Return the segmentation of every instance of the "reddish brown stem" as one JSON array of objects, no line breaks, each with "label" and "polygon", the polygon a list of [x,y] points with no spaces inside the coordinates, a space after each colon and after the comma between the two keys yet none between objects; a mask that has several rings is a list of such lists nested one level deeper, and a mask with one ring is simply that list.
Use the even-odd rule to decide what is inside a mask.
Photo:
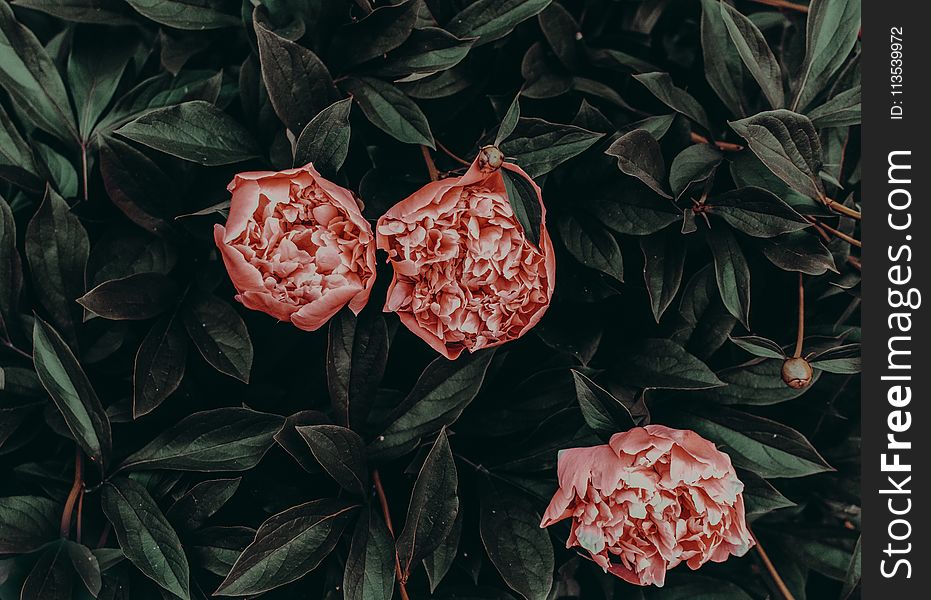
[{"label": "reddish brown stem", "polygon": [[750,0],[756,3],[774,7],[805,13],[809,13],[809,7],[806,5],[790,2],[783,0]]},{"label": "reddish brown stem", "polygon": [[857,220],[861,220],[861,213],[854,209],[849,208],[842,204],[828,197],[823,197],[822,202],[830,209],[836,212]]},{"label": "reddish brown stem", "polygon": [[438,181],[439,177],[439,174],[431,155],[430,154],[430,150],[427,146],[421,145],[421,149],[431,181]]},{"label": "reddish brown stem", "polygon": [[785,600],[795,600],[793,595],[789,590],[765,551],[758,538],[750,532],[756,543],[757,551],[764,566],[776,587]]},{"label": "reddish brown stem", "polygon": [[[378,470],[372,470],[372,477],[373,482],[386,525],[393,539],[396,537],[394,531],[387,500]],[[395,558],[396,576],[400,595],[402,600],[410,600],[409,596],[406,589],[406,577],[402,570],[397,552],[395,552]]]},{"label": "reddish brown stem", "polygon": [[804,302],[804,289],[803,274],[799,271],[798,278],[798,315],[797,336],[794,354],[793,357],[797,358],[801,356],[804,336],[804,325],[805,321]]},{"label": "reddish brown stem", "polygon": [[465,166],[471,166],[471,163],[457,155],[450,150],[438,141],[436,141],[437,148],[443,152],[449,157],[461,164]]},{"label": "reddish brown stem", "polygon": [[81,494],[83,487],[83,457],[80,448],[76,447],[75,454],[75,463],[73,484],[67,497],[62,514],[60,526],[60,536],[66,538],[70,535],[71,522],[75,506]]},{"label": "reddish brown stem", "polygon": [[816,229],[826,241],[830,241],[830,234],[858,248],[862,248],[862,242],[820,221],[813,217],[808,217],[809,222],[813,224]]},{"label": "reddish brown stem", "polygon": [[712,144],[722,151],[729,152],[738,152],[744,149],[742,145],[726,142],[719,141],[711,142],[705,137],[695,132],[691,132],[690,137],[692,142],[698,144]]},{"label": "reddish brown stem", "polygon": [[857,257],[848,254],[847,258],[847,262],[859,271],[863,271],[862,270],[861,260]]}]

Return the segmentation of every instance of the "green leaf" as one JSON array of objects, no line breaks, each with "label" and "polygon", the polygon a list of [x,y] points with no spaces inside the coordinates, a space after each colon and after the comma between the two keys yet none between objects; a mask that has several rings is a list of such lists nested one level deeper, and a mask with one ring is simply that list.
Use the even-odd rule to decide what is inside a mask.
[{"label": "green leaf", "polygon": [[241,26],[241,21],[237,15],[227,13],[222,10],[230,7],[230,3],[219,0],[127,0],[130,6],[142,15],[160,24],[179,29],[197,31],[230,27]]},{"label": "green leaf", "polygon": [[653,72],[658,70],[656,66],[642,59],[630,54],[615,49],[607,48],[600,49],[588,50],[589,59],[594,63],[605,68],[612,68],[627,72],[638,73]]},{"label": "green leaf", "polygon": [[576,36],[581,32],[581,28],[571,13],[558,2],[553,2],[542,12],[538,16],[540,27],[548,44],[562,64],[570,70],[577,69],[581,61],[581,45]]},{"label": "green leaf", "polygon": [[137,273],[123,278],[110,280],[100,284],[78,299],[78,303],[91,312],[106,319],[117,320],[143,320],[156,317],[172,307],[178,300],[179,290],[174,281],[159,273]]},{"label": "green leaf", "polygon": [[508,138],[509,138],[516,128],[519,122],[520,116],[520,103],[519,105],[520,93],[513,99],[499,126],[494,145],[499,146]]},{"label": "green leaf", "polygon": [[862,120],[861,109],[861,85],[856,86],[839,94],[818,107],[808,111],[807,115],[811,121],[813,126],[817,128],[842,127],[860,125]]},{"label": "green leaf", "polygon": [[347,524],[349,517],[358,506],[340,500],[325,499],[308,502],[288,509],[268,518],[256,532],[255,540],[244,550],[214,594],[218,596],[245,596],[259,594],[296,580],[316,568],[335,546]]},{"label": "green leaf", "polygon": [[536,178],[549,172],[561,164],[583,152],[604,136],[604,134],[590,131],[571,125],[552,123],[541,119],[520,117],[512,134],[501,144],[500,149],[506,156],[519,166],[532,178]]},{"label": "green leaf", "polygon": [[0,105],[0,178],[33,191],[40,191],[44,186],[44,181],[39,177],[36,162],[30,145],[26,143],[4,108]]},{"label": "green leaf", "polygon": [[609,392],[581,373],[572,370],[576,398],[587,425],[597,433],[609,435],[628,429],[636,424],[629,408]]},{"label": "green leaf", "polygon": [[135,23],[133,10],[119,0],[16,0],[11,4],[35,10],[66,20],[81,23],[119,25],[131,25]]},{"label": "green leaf", "polygon": [[442,357],[436,359],[428,365],[408,395],[392,414],[390,423],[379,437],[369,445],[369,453],[373,456],[397,456],[423,437],[434,433],[456,421],[468,405],[478,393],[494,353],[493,349],[465,355],[454,361],[450,361]]},{"label": "green leaf", "polygon": [[335,32],[328,54],[344,70],[379,57],[401,46],[411,36],[420,6],[422,0],[403,0],[399,2],[378,7],[360,20],[345,25]]},{"label": "green leaf", "polygon": [[337,91],[327,68],[314,52],[274,32],[263,15],[263,9],[257,6],[253,13],[253,21],[257,42],[262,75],[269,99],[276,113],[289,130],[296,134],[304,129],[317,113],[338,99]]},{"label": "green leaf", "polygon": [[281,429],[284,419],[277,415],[258,412],[245,408],[230,407],[210,410],[191,414],[164,431],[140,450],[126,458],[118,470],[141,470],[164,469],[183,471],[213,472],[222,471],[246,471],[256,466],[274,442],[273,436]]},{"label": "green leaf", "polygon": [[[40,554],[31,571],[24,582],[20,596],[20,600],[72,600],[73,594],[75,569],[69,556],[68,545],[73,543],[66,540],[61,540],[50,545]],[[99,569],[97,575],[97,586],[99,590]]]},{"label": "green leaf", "polygon": [[553,548],[548,532],[540,528],[541,516],[524,497],[489,487],[483,491],[481,498],[480,531],[482,542],[491,561],[509,587],[517,592],[527,600],[545,600],[549,597],[555,568]]},{"label": "green leaf", "polygon": [[782,508],[797,506],[784,496],[766,480],[749,471],[740,471],[737,476],[744,485],[743,496],[746,508],[747,517],[757,517]]},{"label": "green leaf", "polygon": [[359,435],[350,429],[334,425],[297,426],[297,431],[304,439],[316,459],[328,474],[347,491],[356,495],[365,496],[369,490],[368,474],[364,441]]},{"label": "green leaf", "polygon": [[646,600],[750,600],[754,598],[737,585],[728,581],[692,574],[679,577],[674,573],[670,573],[663,588],[649,588],[645,596]]},{"label": "green leaf", "polygon": [[637,178],[661,196],[671,198],[667,190],[665,162],[658,142],[648,131],[636,129],[620,137],[604,153],[616,157],[619,169],[626,174]]},{"label": "green leaf", "polygon": [[750,73],[759,85],[772,108],[782,108],[784,104],[784,96],[781,69],[763,35],[753,22],[727,3],[721,2],[720,9],[722,18],[731,39],[735,46],[740,57]]},{"label": "green leaf", "polygon": [[119,128],[116,133],[131,140],[180,158],[206,166],[216,166],[236,163],[258,156],[258,151],[250,132],[224,112],[207,102],[195,100],[168,107],[152,110]]},{"label": "green leaf", "polygon": [[714,273],[713,265],[707,264],[698,271],[689,281],[682,293],[682,297],[679,307],[679,321],[672,339],[681,344],[701,359],[707,360],[719,348],[724,344],[736,323],[736,319],[726,309],[720,297]]},{"label": "green leaf", "polygon": [[797,94],[792,104],[793,110],[804,110],[826,87],[838,70],[843,65],[857,41],[861,25],[861,0],[819,0],[812,2],[806,25],[806,56],[796,86]]},{"label": "green leaf", "polygon": [[799,477],[832,470],[805,437],[797,431],[779,423],[744,412],[722,407],[702,406],[699,414],[692,413],[687,409],[679,411],[670,419],[678,427],[693,430],[715,443],[731,457],[735,466],[748,470],[764,478]]},{"label": "green leaf", "polygon": [[[720,404],[769,405],[784,402],[798,397],[807,392],[811,386],[800,389],[791,388],[784,383],[781,374],[784,358],[780,357],[776,359],[766,359],[758,358],[737,366],[721,370],[718,375],[727,385],[722,388],[714,390],[708,395]],[[821,373],[816,370],[812,378],[812,383],[816,383]]]},{"label": "green leaf", "polygon": [[79,31],[75,37],[67,66],[69,85],[74,100],[81,140],[85,142],[90,139],[90,134],[113,97],[122,76],[136,48],[138,41],[134,36],[120,36],[116,31],[105,37]]},{"label": "green leaf", "polygon": [[295,144],[294,157],[294,166],[301,166],[311,162],[317,170],[325,176],[335,176],[344,163],[348,154],[351,134],[349,119],[352,101],[350,97],[335,102],[318,113],[302,130]]},{"label": "green leaf", "polygon": [[688,93],[674,85],[668,73],[655,72],[643,74],[634,75],[635,79],[641,83],[659,100],[674,110],[684,115],[706,130],[710,132],[711,128],[706,112],[699,102]]},{"label": "green leaf", "polygon": [[441,429],[419,472],[412,492],[404,526],[397,538],[397,556],[404,579],[410,574],[412,567],[439,547],[452,528],[459,510],[458,487],[458,475],[445,430]]},{"label": "green leaf", "polygon": [[195,485],[177,500],[166,513],[166,517],[180,529],[192,531],[198,529],[230,499],[237,492],[242,478],[209,480],[201,482]]},{"label": "green leaf", "polygon": [[641,237],[640,244],[644,257],[644,278],[654,318],[658,324],[662,316],[677,294],[681,284],[687,251],[687,245],[684,236],[672,232],[658,233]]},{"label": "green leaf", "polygon": [[764,240],[762,251],[765,257],[778,267],[787,271],[797,271],[810,275],[821,275],[828,271],[837,272],[833,256],[814,233],[801,231],[782,235]]},{"label": "green leaf", "polygon": [[479,38],[475,45],[482,45],[504,37],[513,30],[516,25],[540,13],[550,4],[552,0],[476,0],[449,21],[446,27],[454,35],[460,38],[471,37]]},{"label": "green leaf", "polygon": [[574,216],[570,214],[566,214],[560,217],[558,224],[560,235],[569,253],[582,264],[602,272],[623,282],[623,261],[620,248],[614,236],[589,217],[585,215]]},{"label": "green leaf", "polygon": [[723,154],[710,144],[695,144],[687,147],[678,154],[671,165],[669,179],[673,195],[678,198],[693,184],[706,180],[717,168],[723,159]]},{"label": "green leaf", "polygon": [[603,224],[617,233],[640,236],[652,234],[681,219],[681,215],[675,206],[638,182],[633,186],[619,184],[607,189],[599,190],[594,196],[587,199],[589,211]]},{"label": "green leaf", "polygon": [[248,384],[253,360],[253,347],[247,328],[239,315],[230,305],[207,293],[193,290],[188,295],[181,309],[183,321],[189,335],[204,359],[219,371]]},{"label": "green leaf", "polygon": [[133,418],[136,419],[152,411],[177,389],[185,373],[189,345],[181,322],[176,313],[164,317],[154,324],[140,345],[135,357],[133,372]]},{"label": "green leaf", "polygon": [[693,390],[712,388],[725,385],[704,363],[677,344],[667,339],[646,339],[640,346],[637,351],[624,359],[617,368],[624,384],[641,388]]},{"label": "green leaf", "polygon": [[860,343],[855,343],[838,346],[819,352],[808,360],[813,368],[837,374],[856,374],[861,372],[861,368]]},{"label": "green leaf", "polygon": [[225,578],[233,565],[244,550],[255,538],[255,530],[247,527],[235,526],[230,527],[220,526],[203,528],[193,533],[186,535],[186,549],[193,563],[218,577]]},{"label": "green leaf", "polygon": [[363,311],[358,317],[345,309],[330,321],[328,333],[327,368],[327,380],[332,406],[339,416],[339,421],[347,427],[365,423],[386,367],[389,343],[387,326],[383,317],[374,311]]},{"label": "green leaf", "polygon": [[78,140],[77,128],[66,90],[58,70],[43,46],[32,32],[17,21],[9,3],[0,3],[0,84],[9,94],[18,110],[22,112],[30,122],[50,134],[65,141],[74,142]]},{"label": "green leaf", "polygon": [[624,134],[639,129],[644,130],[651,134],[657,140],[661,140],[667,133],[678,116],[675,112],[667,115],[661,115],[648,117],[623,126],[616,131],[620,134]]},{"label": "green leaf", "polygon": [[110,422],[91,384],[71,350],[58,333],[40,318],[35,318],[33,341],[35,365],[39,380],[48,392],[76,441],[87,455],[103,469],[108,461],[111,447],[111,435]]},{"label": "green leaf", "polygon": [[804,229],[810,226],[807,220],[774,194],[761,188],[747,187],[726,192],[707,201],[705,206],[707,213],[720,216],[734,228],[750,236],[768,238]]},{"label": "green leaf", "polygon": [[845,576],[843,588],[840,597],[842,600],[850,597],[856,587],[860,584],[862,573],[862,536],[858,538]]},{"label": "green leaf", "polygon": [[506,167],[501,169],[502,176],[509,204],[528,241],[535,246],[539,246],[543,227],[543,210],[538,188],[522,174]]},{"label": "green leaf", "polygon": [[723,19],[720,0],[702,0],[701,42],[706,79],[717,95],[733,114],[743,117],[751,112],[747,104],[747,83],[750,78],[740,57],[729,42],[729,33]]},{"label": "green leaf", "polygon": [[25,250],[31,273],[35,293],[54,321],[59,326],[70,343],[74,343],[80,312],[75,300],[84,293],[84,274],[89,252],[88,235],[78,218],[72,213],[63,199],[51,190],[47,190],[44,199],[26,229]]},{"label": "green leaf", "polygon": [[435,591],[447,574],[452,566],[458,553],[462,530],[463,512],[459,510],[450,533],[444,539],[440,546],[431,554],[423,559],[423,563],[429,583],[431,594]]},{"label": "green leaf", "polygon": [[758,336],[746,336],[742,337],[730,337],[731,341],[740,348],[756,356],[765,358],[786,359],[786,354],[782,347],[778,344],[770,339]]},{"label": "green leaf", "polygon": [[363,512],[357,522],[352,538],[350,550],[346,562],[343,579],[343,596],[345,600],[391,600],[395,578],[395,550],[394,541],[383,520],[371,506]]},{"label": "green leaf", "polygon": [[743,253],[734,235],[727,228],[719,227],[710,228],[707,239],[712,251],[716,279],[722,300],[728,311],[749,329],[750,281],[750,271]]},{"label": "green leaf", "polygon": [[377,79],[366,77],[350,77],[340,82],[341,88],[353,98],[371,123],[386,133],[404,143],[425,145],[431,148],[435,148],[433,137],[428,121],[418,105],[397,88],[390,84]]},{"label": "green leaf", "polygon": [[61,506],[56,502],[47,498],[36,496],[10,496],[0,498],[0,555],[29,553],[41,547],[58,536],[61,513]]},{"label": "green leaf", "polygon": [[0,197],[0,320],[3,324],[13,323],[23,284],[21,260],[17,249],[16,226],[12,211],[4,199]]},{"label": "green leaf", "polygon": [[822,166],[822,149],[820,140],[810,120],[805,116],[785,110],[776,110],[757,114],[748,118],[730,123],[731,127],[746,140],[753,153],[778,177],[795,190],[813,199],[821,199],[824,194],[818,174]]}]

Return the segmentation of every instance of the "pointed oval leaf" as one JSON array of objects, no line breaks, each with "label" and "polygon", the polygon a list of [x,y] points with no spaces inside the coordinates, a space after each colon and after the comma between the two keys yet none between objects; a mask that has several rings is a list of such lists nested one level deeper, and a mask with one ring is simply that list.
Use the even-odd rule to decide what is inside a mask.
[{"label": "pointed oval leaf", "polygon": [[762,33],[752,21],[727,3],[721,1],[720,6],[722,18],[731,40],[735,46],[740,57],[752,76],[760,86],[771,107],[775,109],[782,108],[784,104],[784,97],[781,68]]},{"label": "pointed oval leaf", "polygon": [[658,194],[667,198],[672,197],[667,190],[665,162],[658,141],[646,130],[637,129],[626,134],[617,139],[604,153],[617,158],[619,169],[624,173],[639,179]]},{"label": "pointed oval leaf", "polygon": [[58,537],[61,512],[60,504],[50,499],[38,496],[10,496],[0,498],[0,549],[0,555],[30,553]]},{"label": "pointed oval leaf", "polygon": [[238,490],[242,477],[230,479],[221,479],[204,481],[195,485],[182,496],[170,507],[165,516],[179,529],[192,531],[201,527],[207,519],[217,512]]},{"label": "pointed oval leaf", "polygon": [[352,99],[348,98],[335,102],[313,117],[301,132],[295,144],[294,157],[294,166],[300,166],[312,162],[314,167],[325,176],[333,177],[342,166],[348,154],[351,133],[349,121]]},{"label": "pointed oval leaf", "polygon": [[368,474],[364,440],[356,433],[349,429],[334,425],[297,426],[298,432],[310,448],[314,456],[327,473],[348,492],[362,496],[366,495],[368,490]]},{"label": "pointed oval leaf", "polygon": [[558,224],[560,235],[569,253],[582,264],[602,272],[623,282],[623,260],[620,248],[614,236],[589,217],[585,215],[574,216],[570,214],[565,214],[559,219]]},{"label": "pointed oval leaf", "polygon": [[785,352],[781,346],[772,340],[758,336],[744,336],[742,337],[730,337],[731,341],[740,348],[756,356],[767,358],[771,358],[782,359],[787,358]]},{"label": "pointed oval leaf", "polygon": [[152,411],[177,389],[185,372],[189,344],[179,317],[175,314],[161,319],[154,324],[140,345],[135,357],[133,373],[133,418],[138,418]]},{"label": "pointed oval leaf", "polygon": [[577,126],[549,122],[542,119],[521,117],[508,139],[501,144],[500,149],[506,156],[519,166],[532,178],[536,178],[549,172],[561,164],[583,152],[604,136],[604,134],[590,131]]},{"label": "pointed oval leaf", "polygon": [[635,353],[627,357],[619,367],[618,372],[625,384],[641,388],[664,389],[705,389],[725,385],[704,363],[677,344],[667,339],[649,339],[644,341]]},{"label": "pointed oval leaf", "polygon": [[426,117],[415,102],[393,85],[377,79],[368,77],[350,77],[340,82],[341,88],[352,96],[370,122],[381,130],[404,143],[425,145],[435,149],[433,135]]},{"label": "pointed oval leaf", "polygon": [[182,318],[189,335],[205,360],[219,371],[248,383],[253,359],[253,346],[246,326],[239,315],[230,305],[207,293],[191,290],[181,309]]},{"label": "pointed oval leaf", "polygon": [[721,297],[729,312],[749,329],[750,285],[750,272],[744,255],[735,237],[728,228],[720,227],[714,227],[710,231],[707,239],[712,251],[716,279]]},{"label": "pointed oval leaf", "polygon": [[703,107],[695,98],[685,91],[675,86],[668,73],[655,72],[635,75],[635,79],[641,83],[659,100],[674,110],[684,115],[706,130],[710,132],[711,128],[709,120]]},{"label": "pointed oval leaf", "polygon": [[675,197],[679,197],[688,189],[691,184],[706,180],[715,170],[723,159],[723,154],[713,146],[709,144],[695,144],[682,150],[672,162],[669,178],[672,191]]},{"label": "pointed oval leaf", "polygon": [[640,244],[644,257],[644,279],[649,296],[651,307],[655,319],[658,324],[662,316],[677,294],[681,284],[687,252],[687,246],[685,238],[672,232],[658,233],[640,238]]},{"label": "pointed oval leaf", "polygon": [[769,238],[807,228],[811,225],[805,218],[774,194],[761,188],[748,187],[726,192],[709,200],[706,204],[708,214],[719,215],[734,228],[748,235],[755,237]]},{"label": "pointed oval leaf", "polygon": [[138,273],[126,277],[103,282],[76,301],[91,312],[103,318],[114,320],[144,320],[156,317],[173,306],[178,299],[179,290],[174,281],[160,273]]},{"label": "pointed oval leaf", "polygon": [[471,37],[479,38],[475,45],[482,45],[504,37],[513,30],[516,25],[540,13],[550,4],[553,0],[477,0],[453,17],[446,26],[450,32],[460,38]]},{"label": "pointed oval leaf", "polygon": [[345,600],[391,600],[395,578],[395,549],[394,542],[383,519],[371,507],[362,513],[356,524],[352,538],[350,550],[346,562],[343,579],[343,595]]},{"label": "pointed oval leaf", "polygon": [[521,173],[508,168],[502,168],[501,173],[504,183],[508,201],[514,214],[527,238],[534,246],[538,246],[540,242],[541,230],[543,226],[543,210],[540,199],[539,188],[530,180]]},{"label": "pointed oval leaf", "polygon": [[238,15],[226,12],[230,7],[230,3],[223,0],[127,0],[130,6],[142,15],[160,24],[179,29],[197,31],[239,26],[241,22]]},{"label": "pointed oval leaf", "polygon": [[792,105],[794,110],[804,110],[828,84],[847,58],[857,41],[861,25],[861,0],[817,0],[812,2],[806,25],[806,54],[801,73],[798,78],[796,97]]},{"label": "pointed oval leaf", "polygon": [[327,381],[332,406],[337,413],[339,422],[346,426],[361,426],[365,424],[387,364],[389,339],[386,322],[381,314],[370,310],[364,311],[357,316],[346,308],[330,321],[328,332],[327,367]]}]

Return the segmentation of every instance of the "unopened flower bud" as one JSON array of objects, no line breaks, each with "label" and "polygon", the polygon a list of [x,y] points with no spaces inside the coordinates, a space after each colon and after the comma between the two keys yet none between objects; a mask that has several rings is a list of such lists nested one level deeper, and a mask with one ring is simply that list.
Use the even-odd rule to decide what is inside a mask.
[{"label": "unopened flower bud", "polygon": [[781,373],[783,381],[790,387],[794,389],[801,389],[806,387],[811,383],[813,372],[811,365],[804,359],[800,357],[793,357],[785,360]]},{"label": "unopened flower bud", "polygon": [[504,162],[504,155],[497,146],[490,145],[482,148],[479,153],[478,162],[480,170],[485,173],[490,173],[499,169]]}]

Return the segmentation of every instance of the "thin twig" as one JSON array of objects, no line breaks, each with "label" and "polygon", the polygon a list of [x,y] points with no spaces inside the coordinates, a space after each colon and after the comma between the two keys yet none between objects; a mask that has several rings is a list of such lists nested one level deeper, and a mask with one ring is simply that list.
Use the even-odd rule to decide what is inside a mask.
[{"label": "thin twig", "polygon": [[790,2],[783,0],[750,0],[750,1],[769,6],[805,13],[809,13],[809,7],[806,5]]},{"label": "thin twig", "polygon": [[805,313],[804,312],[804,287],[803,274],[799,271],[798,278],[798,317],[797,336],[794,354],[793,357],[797,358],[801,356],[804,334]]},{"label": "thin twig", "polygon": [[757,537],[751,533],[756,543],[756,548],[759,554],[761,560],[776,587],[783,596],[785,600],[796,600],[775,568]]},{"label": "thin twig", "polygon": [[76,528],[75,540],[79,545],[82,540],[82,529],[83,507],[85,492],[82,484],[82,488],[79,493],[77,505]]},{"label": "thin twig", "polygon": [[421,145],[421,149],[431,181],[438,181],[439,177],[438,171],[432,158],[430,154],[430,150],[427,146]]},{"label": "thin twig", "polygon": [[33,356],[18,348],[9,340],[0,340],[0,344],[25,359],[31,361],[33,360]]},{"label": "thin twig", "polygon": [[[387,527],[393,539],[396,537],[394,531],[387,500],[378,470],[372,470],[372,479]],[[402,600],[410,600],[406,588],[406,579],[402,570],[397,552],[395,552],[395,559],[396,575],[400,594]]]},{"label": "thin twig", "polygon": [[443,152],[449,157],[461,164],[465,166],[471,166],[471,163],[455,154],[440,142],[436,141],[437,148]]},{"label": "thin twig", "polygon": [[847,262],[859,271],[863,271],[862,270],[861,260],[857,257],[848,254],[847,258]]},{"label": "thin twig", "polygon": [[104,527],[99,538],[97,543],[96,548],[103,548],[106,544],[108,540],[108,537],[112,527],[108,521]]},{"label": "thin twig", "polygon": [[83,487],[83,456],[79,447],[75,447],[75,463],[73,484],[65,503],[61,518],[60,529],[61,537],[67,538],[70,533],[71,523],[74,508]]},{"label": "thin twig", "polygon": [[744,149],[743,145],[720,141],[711,142],[705,137],[695,132],[691,132],[690,138],[693,143],[700,144],[712,144],[722,151],[729,152],[738,152]]},{"label": "thin twig", "polygon": [[826,241],[830,241],[830,237],[827,235],[828,233],[858,248],[862,248],[862,242],[820,221],[813,217],[808,217],[807,219],[816,229]]},{"label": "thin twig", "polygon": [[861,213],[854,209],[849,208],[842,204],[826,196],[822,198],[822,202],[830,209],[836,212],[857,220],[861,220]]}]

